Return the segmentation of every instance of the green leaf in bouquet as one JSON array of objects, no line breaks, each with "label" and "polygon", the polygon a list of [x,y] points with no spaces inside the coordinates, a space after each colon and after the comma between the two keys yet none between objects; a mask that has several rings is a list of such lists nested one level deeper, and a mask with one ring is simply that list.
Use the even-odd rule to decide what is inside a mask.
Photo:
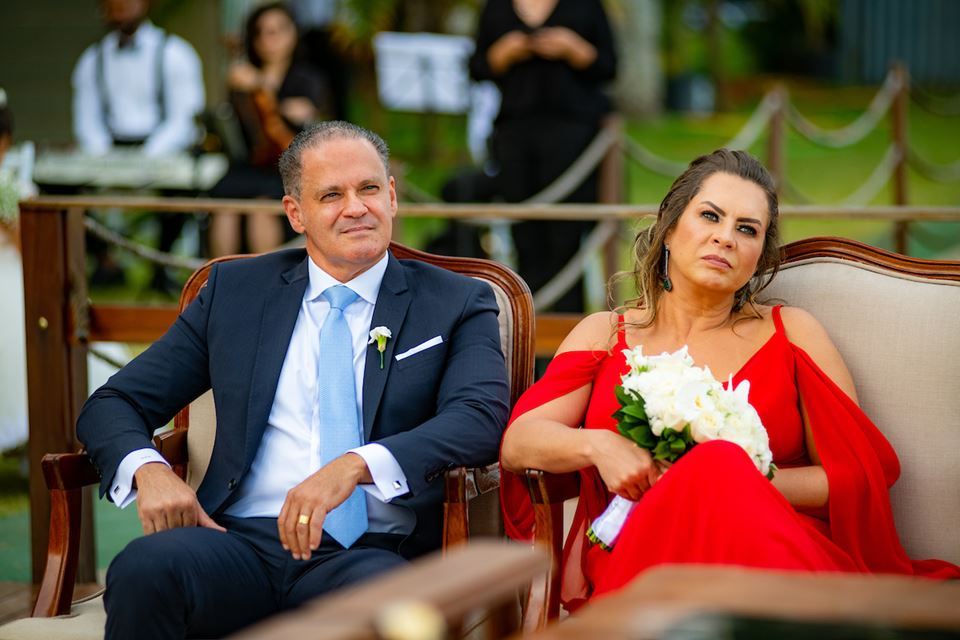
[{"label": "green leaf in bouquet", "polygon": [[652,450],[652,455],[655,460],[663,460],[672,461],[676,459],[670,448],[670,444],[668,440],[661,439]]},{"label": "green leaf in bouquet", "polygon": [[669,448],[671,453],[679,457],[681,455],[687,450],[687,443],[681,438],[677,438],[669,441]]},{"label": "green leaf in bouquet", "polygon": [[648,417],[644,409],[643,404],[632,403],[624,406],[621,410],[625,415],[632,417],[640,421],[647,421]]},{"label": "green leaf in bouquet", "polygon": [[648,449],[652,448],[656,443],[656,438],[647,424],[641,424],[627,428],[622,423],[618,425],[618,429],[621,434],[641,447]]},{"label": "green leaf in bouquet", "polygon": [[624,389],[622,385],[617,385],[615,388],[615,396],[619,404],[623,407],[631,404],[637,401],[636,399],[629,395]]}]

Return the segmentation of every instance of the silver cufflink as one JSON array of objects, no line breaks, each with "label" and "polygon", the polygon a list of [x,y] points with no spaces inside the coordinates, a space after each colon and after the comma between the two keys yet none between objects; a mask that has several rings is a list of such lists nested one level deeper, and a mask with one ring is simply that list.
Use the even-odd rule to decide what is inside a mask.
[{"label": "silver cufflink", "polygon": [[398,490],[402,488],[402,486],[400,482],[398,481],[394,481],[393,484],[393,488],[396,490]]}]

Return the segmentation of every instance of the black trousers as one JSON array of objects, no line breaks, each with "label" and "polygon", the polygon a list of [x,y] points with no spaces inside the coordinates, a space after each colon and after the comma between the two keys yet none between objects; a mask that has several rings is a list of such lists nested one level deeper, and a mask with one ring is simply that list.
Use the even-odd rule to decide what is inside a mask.
[{"label": "black trousers", "polygon": [[[599,131],[599,124],[552,118],[525,118],[497,123],[491,145],[494,159],[499,166],[498,191],[507,202],[519,202],[534,195],[555,181],[582,153]],[[529,221],[514,225],[513,234],[517,255],[519,273],[534,293],[548,282],[578,251],[582,237],[593,228],[594,223],[587,221]],[[584,312],[583,281],[581,277],[557,302],[551,309],[562,312]],[[593,172],[563,202],[597,203],[597,173]]]},{"label": "black trousers", "polygon": [[220,515],[216,520],[227,529],[226,533],[200,527],[172,529],[133,540],[115,559],[108,569],[104,602],[107,614],[106,639],[150,638],[221,637],[277,612],[294,608],[317,596],[366,579],[407,562],[396,551],[404,535],[366,533],[347,551],[324,532],[320,547],[308,561],[296,561],[280,546],[275,518],[234,518]]}]

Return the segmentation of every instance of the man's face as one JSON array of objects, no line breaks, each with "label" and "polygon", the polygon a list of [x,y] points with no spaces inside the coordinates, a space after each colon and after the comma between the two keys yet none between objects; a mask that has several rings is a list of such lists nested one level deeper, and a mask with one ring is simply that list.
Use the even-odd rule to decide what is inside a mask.
[{"label": "man's face", "polygon": [[370,268],[383,257],[392,236],[392,222],[398,209],[394,178],[388,176],[385,168],[373,145],[366,140],[343,137],[328,140],[304,151],[301,160],[301,191],[299,200],[288,195],[283,198],[283,205],[291,225],[296,232],[305,234],[307,252],[316,264],[341,282],[346,282]]},{"label": "man's face", "polygon": [[102,0],[101,4],[104,20],[110,29],[119,31],[127,35],[134,33],[148,13],[148,0]]}]

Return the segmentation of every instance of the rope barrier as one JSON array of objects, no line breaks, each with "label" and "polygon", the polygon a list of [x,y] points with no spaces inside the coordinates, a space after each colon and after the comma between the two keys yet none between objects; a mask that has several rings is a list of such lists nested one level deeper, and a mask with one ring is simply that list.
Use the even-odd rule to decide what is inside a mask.
[{"label": "rope barrier", "polygon": [[751,115],[747,122],[743,125],[738,133],[720,147],[736,150],[747,150],[759,139],[774,113],[780,108],[783,99],[778,91],[769,91],[764,97],[761,102]]},{"label": "rope barrier", "polygon": [[626,156],[649,170],[664,176],[674,178],[686,169],[687,164],[673,161],[658,156],[636,141],[628,136],[625,136],[623,149]]},{"label": "rope barrier", "polygon": [[404,177],[399,183],[400,191],[405,197],[409,197],[412,202],[421,203],[433,204],[443,202],[441,200],[415,184],[409,180],[409,178]]},{"label": "rope barrier", "polygon": [[193,271],[205,264],[205,260],[174,255],[159,251],[132,241],[106,227],[89,216],[84,216],[84,227],[92,234],[104,241],[117,246],[137,256],[158,264],[169,267],[186,269]]},{"label": "rope barrier", "polygon": [[821,128],[802,115],[789,100],[786,105],[787,122],[804,137],[816,144],[830,148],[843,148],[860,142],[873,130],[889,110],[902,85],[896,74],[890,73],[864,113],[853,122],[839,129],[829,130]]},{"label": "rope barrier", "polygon": [[601,162],[611,147],[619,142],[619,133],[611,128],[606,127],[601,129],[580,156],[552,183],[536,194],[522,201],[521,204],[553,204],[561,202],[577,189],[592,172],[598,168]]},{"label": "rope barrier", "polygon": [[117,360],[105,352],[94,347],[89,347],[88,353],[98,359],[110,366],[119,370],[123,368],[126,364]]},{"label": "rope barrier", "polygon": [[[771,91],[765,95],[761,102],[741,128],[733,137],[720,147],[735,149],[747,149],[758,141],[769,121],[780,105],[781,98],[776,91]],[[654,153],[629,136],[624,137],[623,151],[627,157],[649,170],[664,176],[674,178],[687,169],[688,164],[667,159]]]},{"label": "rope barrier", "polygon": [[954,162],[946,165],[941,165],[930,162],[919,155],[913,148],[908,146],[907,151],[907,161],[920,175],[929,180],[936,182],[948,183],[960,180],[960,160]]},{"label": "rope barrier", "polygon": [[953,117],[960,116],[960,94],[956,94],[952,96],[941,96],[931,93],[916,85],[911,85],[910,99],[918,106],[929,113],[936,116],[943,117]]},{"label": "rope barrier", "polygon": [[[553,204],[561,202],[582,184],[591,173],[597,169],[611,147],[618,142],[618,133],[610,128],[602,128],[578,158],[559,176],[551,184],[532,196],[520,202],[520,204]],[[441,201],[405,178],[401,183],[401,191],[415,202],[422,203],[440,203]]]},{"label": "rope barrier", "polygon": [[863,206],[872,201],[883,188],[892,176],[897,164],[902,160],[902,154],[895,144],[890,144],[883,157],[866,181],[852,194],[837,203],[843,206]]},{"label": "rope barrier", "polygon": [[[887,183],[901,158],[900,153],[892,143],[886,150],[881,160],[868,177],[854,192],[835,203],[837,206],[852,207],[864,206],[874,199]],[[801,204],[808,204],[814,202],[813,198],[801,191],[794,183],[787,181],[784,185],[785,194],[792,200]]]},{"label": "rope barrier", "polygon": [[614,220],[606,220],[598,224],[581,245],[580,249],[560,271],[538,291],[533,295],[534,309],[541,310],[551,307],[564,293],[570,289],[583,273],[588,263],[593,257],[617,232],[619,228],[618,222]]},{"label": "rope barrier", "polygon": [[801,191],[793,182],[786,178],[783,183],[783,193],[789,201],[802,205],[809,205],[815,201]]}]

